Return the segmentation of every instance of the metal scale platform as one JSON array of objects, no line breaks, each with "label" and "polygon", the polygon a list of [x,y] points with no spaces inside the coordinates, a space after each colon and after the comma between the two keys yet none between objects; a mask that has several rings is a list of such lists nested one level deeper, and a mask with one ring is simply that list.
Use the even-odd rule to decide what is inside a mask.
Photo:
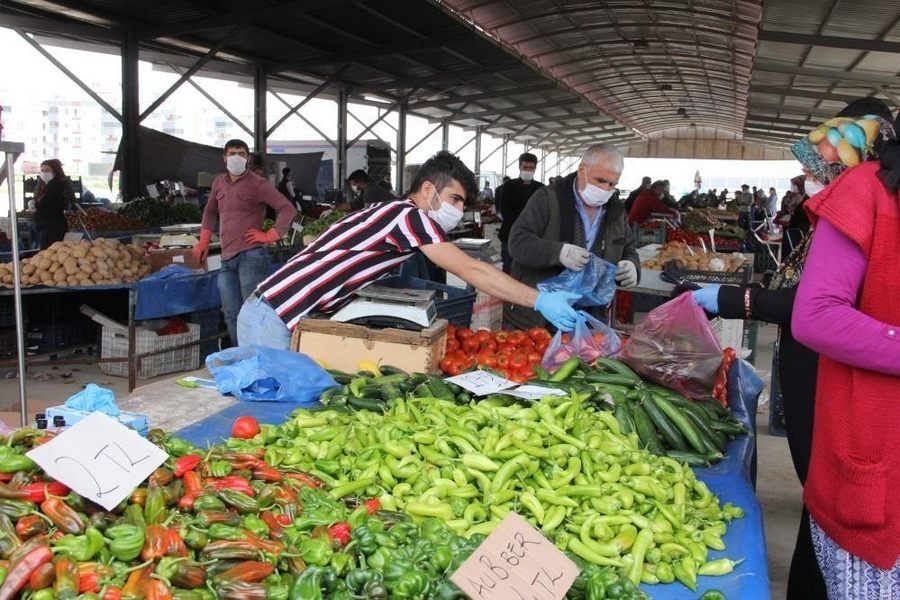
[{"label": "metal scale platform", "polygon": [[420,331],[430,326],[436,317],[436,307],[433,299],[435,292],[431,290],[402,289],[376,285],[370,285],[357,292],[358,297],[333,315],[330,320],[361,325],[373,328],[392,328],[416,331]]}]

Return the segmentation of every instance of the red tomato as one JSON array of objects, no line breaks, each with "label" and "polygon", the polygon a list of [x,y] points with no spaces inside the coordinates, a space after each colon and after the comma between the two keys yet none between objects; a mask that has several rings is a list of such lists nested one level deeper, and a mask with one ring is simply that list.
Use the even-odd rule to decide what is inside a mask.
[{"label": "red tomato", "polygon": [[485,344],[488,341],[493,339],[492,334],[488,331],[484,330],[480,330],[475,333],[474,337],[478,342],[481,345]]},{"label": "red tomato", "polygon": [[550,339],[539,340],[535,345],[535,351],[542,354],[545,353],[550,343]]},{"label": "red tomato", "polygon": [[517,383],[525,383],[528,379],[528,377],[517,371],[507,376],[507,378]]},{"label": "red tomato", "polygon": [[439,362],[439,367],[442,372],[447,373],[450,366],[455,361],[449,356],[445,355]]},{"label": "red tomato", "polygon": [[546,329],[539,327],[535,327],[528,330],[528,334],[531,339],[535,342],[545,339],[550,339],[550,334]]},{"label": "red tomato", "polygon": [[561,337],[562,342],[565,344],[569,343],[570,339],[570,334],[566,333],[564,333]]},{"label": "red tomato", "polygon": [[505,355],[510,355],[514,354],[517,350],[516,346],[510,343],[503,343],[499,345],[498,352]]},{"label": "red tomato", "polygon": [[513,344],[520,345],[526,337],[526,333],[520,330],[515,330],[509,334],[509,339]]},{"label": "red tomato", "polygon": [[507,341],[509,337],[509,332],[505,331],[499,331],[494,333],[494,339],[500,344],[501,344]]},{"label": "red tomato", "polygon": [[454,361],[448,366],[447,372],[449,375],[454,376],[461,374],[464,371],[460,362]]},{"label": "red tomato", "polygon": [[530,352],[527,356],[527,360],[529,365],[539,364],[542,359],[542,354],[534,352]]},{"label": "red tomato", "polygon": [[488,349],[492,351],[496,351],[498,347],[498,343],[493,339],[489,339],[481,344],[481,349]]},{"label": "red tomato", "polygon": [[509,364],[511,368],[517,370],[523,368],[527,363],[527,358],[525,354],[518,353],[511,356]]},{"label": "red tomato", "polygon": [[462,350],[468,354],[472,354],[477,353],[480,348],[479,342],[473,337],[465,338],[462,344]]},{"label": "red tomato", "polygon": [[529,364],[525,366],[518,370],[518,373],[523,376],[527,379],[533,378],[535,374],[534,371],[533,366]]},{"label": "red tomato", "polygon": [[465,339],[473,337],[475,334],[471,329],[467,328],[459,328],[456,333],[457,338],[461,341],[464,341]]},{"label": "red tomato", "polygon": [[526,351],[534,349],[535,345],[534,341],[530,337],[525,337],[519,344],[519,348]]},{"label": "red tomato", "polygon": [[460,343],[458,339],[452,337],[448,337],[445,348],[447,352],[451,352],[457,350],[461,347]]},{"label": "red tomato", "polygon": [[458,329],[456,325],[452,324],[448,324],[447,332],[448,338],[452,338],[456,336],[457,329]]},{"label": "red tomato", "polygon": [[478,353],[476,358],[479,365],[486,366],[492,368],[496,367],[498,364],[497,358],[494,353],[487,350],[483,350]]},{"label": "red tomato", "polygon": [[497,366],[502,370],[506,370],[509,366],[509,356],[505,354],[500,354],[497,358]]},{"label": "red tomato", "polygon": [[246,414],[235,419],[232,426],[232,437],[243,439],[250,439],[260,432],[260,427],[258,421],[253,417]]}]

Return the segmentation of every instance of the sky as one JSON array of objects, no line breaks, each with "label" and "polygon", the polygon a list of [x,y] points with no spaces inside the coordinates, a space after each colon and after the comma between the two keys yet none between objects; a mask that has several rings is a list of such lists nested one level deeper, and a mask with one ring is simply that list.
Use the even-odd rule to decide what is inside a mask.
[{"label": "sky", "polygon": [[[90,100],[85,92],[11,30],[0,28],[0,47],[16,59],[0,61],[0,104],[13,107],[13,112],[0,116],[6,128],[3,139],[15,141],[9,134],[15,130],[16,108],[54,99]],[[678,159],[631,159],[626,157],[625,169],[619,187],[627,190],[636,186],[645,173],[655,179],[671,179],[673,191],[691,190],[695,171],[700,171],[705,187],[719,187],[712,182],[744,179],[752,185],[777,185],[781,194],[789,178],[800,171],[795,161],[729,161]],[[120,107],[120,68],[118,56],[47,46],[51,53],[113,106]],[[196,76],[192,79],[248,125],[252,126],[252,89],[233,82]],[[187,120],[204,111],[219,114],[218,110],[193,87],[185,83],[157,111],[172,111]],[[142,107],[148,106],[178,78],[176,74],[157,71],[150,63],[140,62],[140,102]],[[313,99],[299,111],[327,135],[336,135],[337,105],[330,101]],[[271,140],[317,140],[322,139],[312,128],[296,117],[291,117],[271,136]],[[460,128],[450,127],[450,151],[458,151],[461,159],[471,167],[474,160],[474,143],[466,144],[473,134]],[[419,164],[440,148],[441,135],[439,129],[411,151],[406,164]],[[538,178],[567,173],[578,165],[570,159],[557,164],[559,158],[552,154],[538,166]],[[392,113],[364,137],[372,138],[372,132],[395,146],[397,115]],[[422,119],[409,117],[407,147],[411,147],[435,126]],[[501,164],[501,152],[497,151],[482,164],[483,173],[517,175],[516,164],[505,170]],[[267,99],[270,126],[288,110],[282,102],[270,92]],[[351,113],[367,124],[377,118],[377,108],[351,104]],[[482,140],[482,156],[486,156],[501,143],[498,137],[484,136]],[[351,140],[364,130],[364,126],[351,116],[347,135]],[[507,156],[510,163],[524,149],[521,145],[510,143]],[[7,211],[7,189],[5,184],[0,191],[0,210]],[[280,94],[286,102],[296,105],[303,97]],[[200,144],[211,140],[192,138],[187,130],[185,137]],[[235,125],[235,135],[247,138],[247,134]]]}]

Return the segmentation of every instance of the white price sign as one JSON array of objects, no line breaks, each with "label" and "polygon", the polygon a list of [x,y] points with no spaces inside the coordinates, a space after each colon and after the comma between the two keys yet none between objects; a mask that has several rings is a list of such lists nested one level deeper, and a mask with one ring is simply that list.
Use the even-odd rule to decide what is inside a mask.
[{"label": "white price sign", "polygon": [[165,452],[116,420],[100,412],[94,412],[57,436],[52,440],[29,451],[27,455],[56,480],[60,481],[85,498],[111,510],[132,493],[168,456]]},{"label": "white price sign", "polygon": [[516,386],[516,383],[483,370],[475,370],[445,379],[445,381],[456,384],[476,396],[484,396],[504,391]]}]

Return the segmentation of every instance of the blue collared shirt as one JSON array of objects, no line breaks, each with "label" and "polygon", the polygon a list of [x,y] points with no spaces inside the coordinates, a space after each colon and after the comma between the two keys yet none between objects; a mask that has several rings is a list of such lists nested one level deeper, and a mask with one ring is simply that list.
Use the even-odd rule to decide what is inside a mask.
[{"label": "blue collared shirt", "polygon": [[573,182],[573,188],[576,200],[576,209],[582,221],[586,239],[586,250],[592,251],[596,238],[599,233],[605,209],[604,205],[597,209],[592,220],[588,214],[577,186],[577,177]]}]

